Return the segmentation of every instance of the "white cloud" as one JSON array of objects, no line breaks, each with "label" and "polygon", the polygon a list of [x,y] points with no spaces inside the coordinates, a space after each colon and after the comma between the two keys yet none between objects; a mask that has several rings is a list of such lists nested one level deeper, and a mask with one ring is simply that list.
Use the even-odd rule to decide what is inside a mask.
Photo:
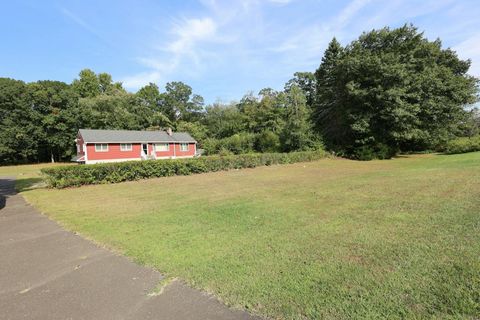
[{"label": "white cloud", "polygon": [[124,77],[122,81],[127,88],[133,89],[137,89],[149,82],[160,82],[173,72],[184,62],[193,67],[188,69],[190,73],[195,72],[194,68],[200,68],[202,64],[202,51],[197,47],[203,42],[215,41],[217,25],[211,18],[201,18],[183,19],[174,23],[171,27],[169,33],[172,39],[168,42],[153,46],[152,51],[148,57],[140,57],[135,59],[141,64],[151,70],[131,76]]},{"label": "white cloud", "polygon": [[163,80],[162,77],[161,73],[157,71],[151,71],[147,72],[144,72],[136,74],[136,75],[124,77],[121,81],[123,85],[127,88],[137,89],[151,82],[152,83],[157,83]]},{"label": "white cloud", "polygon": [[[320,1],[314,2],[286,0],[242,0],[234,1],[200,0],[202,6],[195,15],[174,20],[165,28],[158,28],[158,33],[151,43],[136,60],[146,70],[123,79],[126,87],[136,89],[149,82],[161,82],[177,79],[188,81],[202,79],[202,88],[206,87],[207,81],[215,93],[228,82],[244,91],[260,89],[263,82],[266,86],[281,85],[281,81],[287,81],[294,71],[315,70],[329,41],[335,36],[341,43],[346,44],[365,31],[386,26],[394,27],[405,23],[414,22],[421,30],[426,28],[428,36],[440,37],[450,44],[458,43],[457,39],[468,39],[454,47],[463,58],[473,58],[472,72],[480,75],[480,67],[475,62],[480,60],[480,38],[464,32],[473,25],[477,15],[465,9],[468,5],[448,0],[425,0],[421,3],[414,0],[392,0],[385,2],[378,0],[350,0],[342,7],[337,6],[333,9]],[[450,25],[443,21],[457,21]],[[467,18],[465,12],[474,17]],[[455,4],[457,10],[451,10]]]},{"label": "white cloud", "polygon": [[294,1],[292,0],[267,0],[270,2],[275,4],[284,5],[288,4]]},{"label": "white cloud", "polygon": [[60,10],[64,16],[65,16],[71,21],[82,28],[83,29],[95,36],[99,39],[111,46],[115,46],[91,25],[86,21],[76,14],[69,10],[65,8],[61,8]]},{"label": "white cloud", "polygon": [[166,46],[166,50],[179,55],[187,53],[192,54],[192,50],[197,42],[210,39],[215,36],[216,29],[217,27],[214,21],[210,18],[203,18],[201,19],[187,19],[173,26],[171,33],[175,36],[176,40]]},{"label": "white cloud", "polygon": [[371,2],[371,0],[353,0],[345,7],[335,19],[335,23],[337,28],[342,27],[350,23],[351,20],[355,17],[357,13]]}]

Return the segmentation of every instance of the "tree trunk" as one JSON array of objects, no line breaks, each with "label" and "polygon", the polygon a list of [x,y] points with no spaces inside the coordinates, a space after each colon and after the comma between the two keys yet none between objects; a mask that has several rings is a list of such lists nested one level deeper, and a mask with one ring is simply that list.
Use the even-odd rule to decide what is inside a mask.
[{"label": "tree trunk", "polygon": [[51,163],[55,163],[54,155],[52,151],[51,154]]}]

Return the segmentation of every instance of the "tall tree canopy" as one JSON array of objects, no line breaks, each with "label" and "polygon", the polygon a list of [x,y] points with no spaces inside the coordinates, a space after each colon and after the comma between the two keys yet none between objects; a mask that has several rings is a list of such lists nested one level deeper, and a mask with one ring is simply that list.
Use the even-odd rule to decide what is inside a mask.
[{"label": "tall tree canopy", "polygon": [[325,141],[331,149],[359,158],[388,157],[399,151],[423,150],[433,148],[447,138],[464,114],[464,105],[476,102],[477,80],[467,74],[471,62],[459,59],[455,52],[449,49],[442,49],[440,40],[430,42],[413,26],[406,25],[397,29],[386,28],[365,33],[345,48],[341,47],[335,39],[330,44],[316,73],[317,89],[314,116],[315,125],[323,135]]}]

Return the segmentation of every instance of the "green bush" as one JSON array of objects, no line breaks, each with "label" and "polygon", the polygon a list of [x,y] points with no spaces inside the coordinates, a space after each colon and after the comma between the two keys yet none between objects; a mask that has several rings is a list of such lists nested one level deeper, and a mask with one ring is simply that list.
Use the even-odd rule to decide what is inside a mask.
[{"label": "green bush", "polygon": [[445,147],[443,151],[447,154],[451,154],[464,153],[469,152],[480,151],[480,135],[476,135],[478,136],[470,137],[463,137],[454,139],[448,142]]},{"label": "green bush", "polygon": [[271,131],[265,131],[261,133],[256,135],[255,144],[255,149],[260,152],[276,152],[280,151],[280,140],[278,135]]},{"label": "green bush", "polygon": [[360,146],[355,149],[351,152],[348,153],[349,157],[358,160],[366,161],[376,159],[380,159],[380,160],[393,158],[392,157],[399,151],[392,148],[385,144],[381,143],[376,143],[378,144]]},{"label": "green bush", "polygon": [[209,156],[197,158],[181,159],[135,161],[86,165],[69,166],[46,168],[41,170],[47,185],[54,188],[61,188],[95,184],[113,183],[158,177],[163,177],[177,175],[185,175],[234,169],[249,168],[253,168],[258,166],[313,161],[329,156],[325,151],[319,150],[317,151],[312,151],[285,153],[265,153],[219,156]]},{"label": "green bush", "polygon": [[242,132],[222,139],[216,139],[212,138],[208,139],[204,142],[203,147],[207,155],[210,155],[222,153],[242,154],[252,152],[254,152],[254,146],[256,139],[256,134]]}]

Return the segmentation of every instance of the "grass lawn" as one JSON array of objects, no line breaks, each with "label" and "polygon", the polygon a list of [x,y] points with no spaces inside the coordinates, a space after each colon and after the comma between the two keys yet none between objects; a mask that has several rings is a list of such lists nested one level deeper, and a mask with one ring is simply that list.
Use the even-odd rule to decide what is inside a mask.
[{"label": "grass lawn", "polygon": [[132,257],[138,262],[152,266],[172,277],[179,277],[194,286],[211,292],[230,305],[269,317],[291,319],[318,318],[342,319],[349,318],[463,318],[478,319],[480,312],[480,152],[460,155],[424,155],[403,157],[392,160],[363,162],[327,159],[315,162],[148,180],[111,185],[101,185],[61,190],[36,189],[23,191],[24,196],[42,211],[65,226]]},{"label": "grass lawn", "polygon": [[21,192],[25,190],[42,182],[41,176],[40,169],[48,167],[69,165],[73,163],[42,163],[38,164],[27,165],[5,166],[0,166],[0,177],[16,177],[15,185],[17,190]]}]

